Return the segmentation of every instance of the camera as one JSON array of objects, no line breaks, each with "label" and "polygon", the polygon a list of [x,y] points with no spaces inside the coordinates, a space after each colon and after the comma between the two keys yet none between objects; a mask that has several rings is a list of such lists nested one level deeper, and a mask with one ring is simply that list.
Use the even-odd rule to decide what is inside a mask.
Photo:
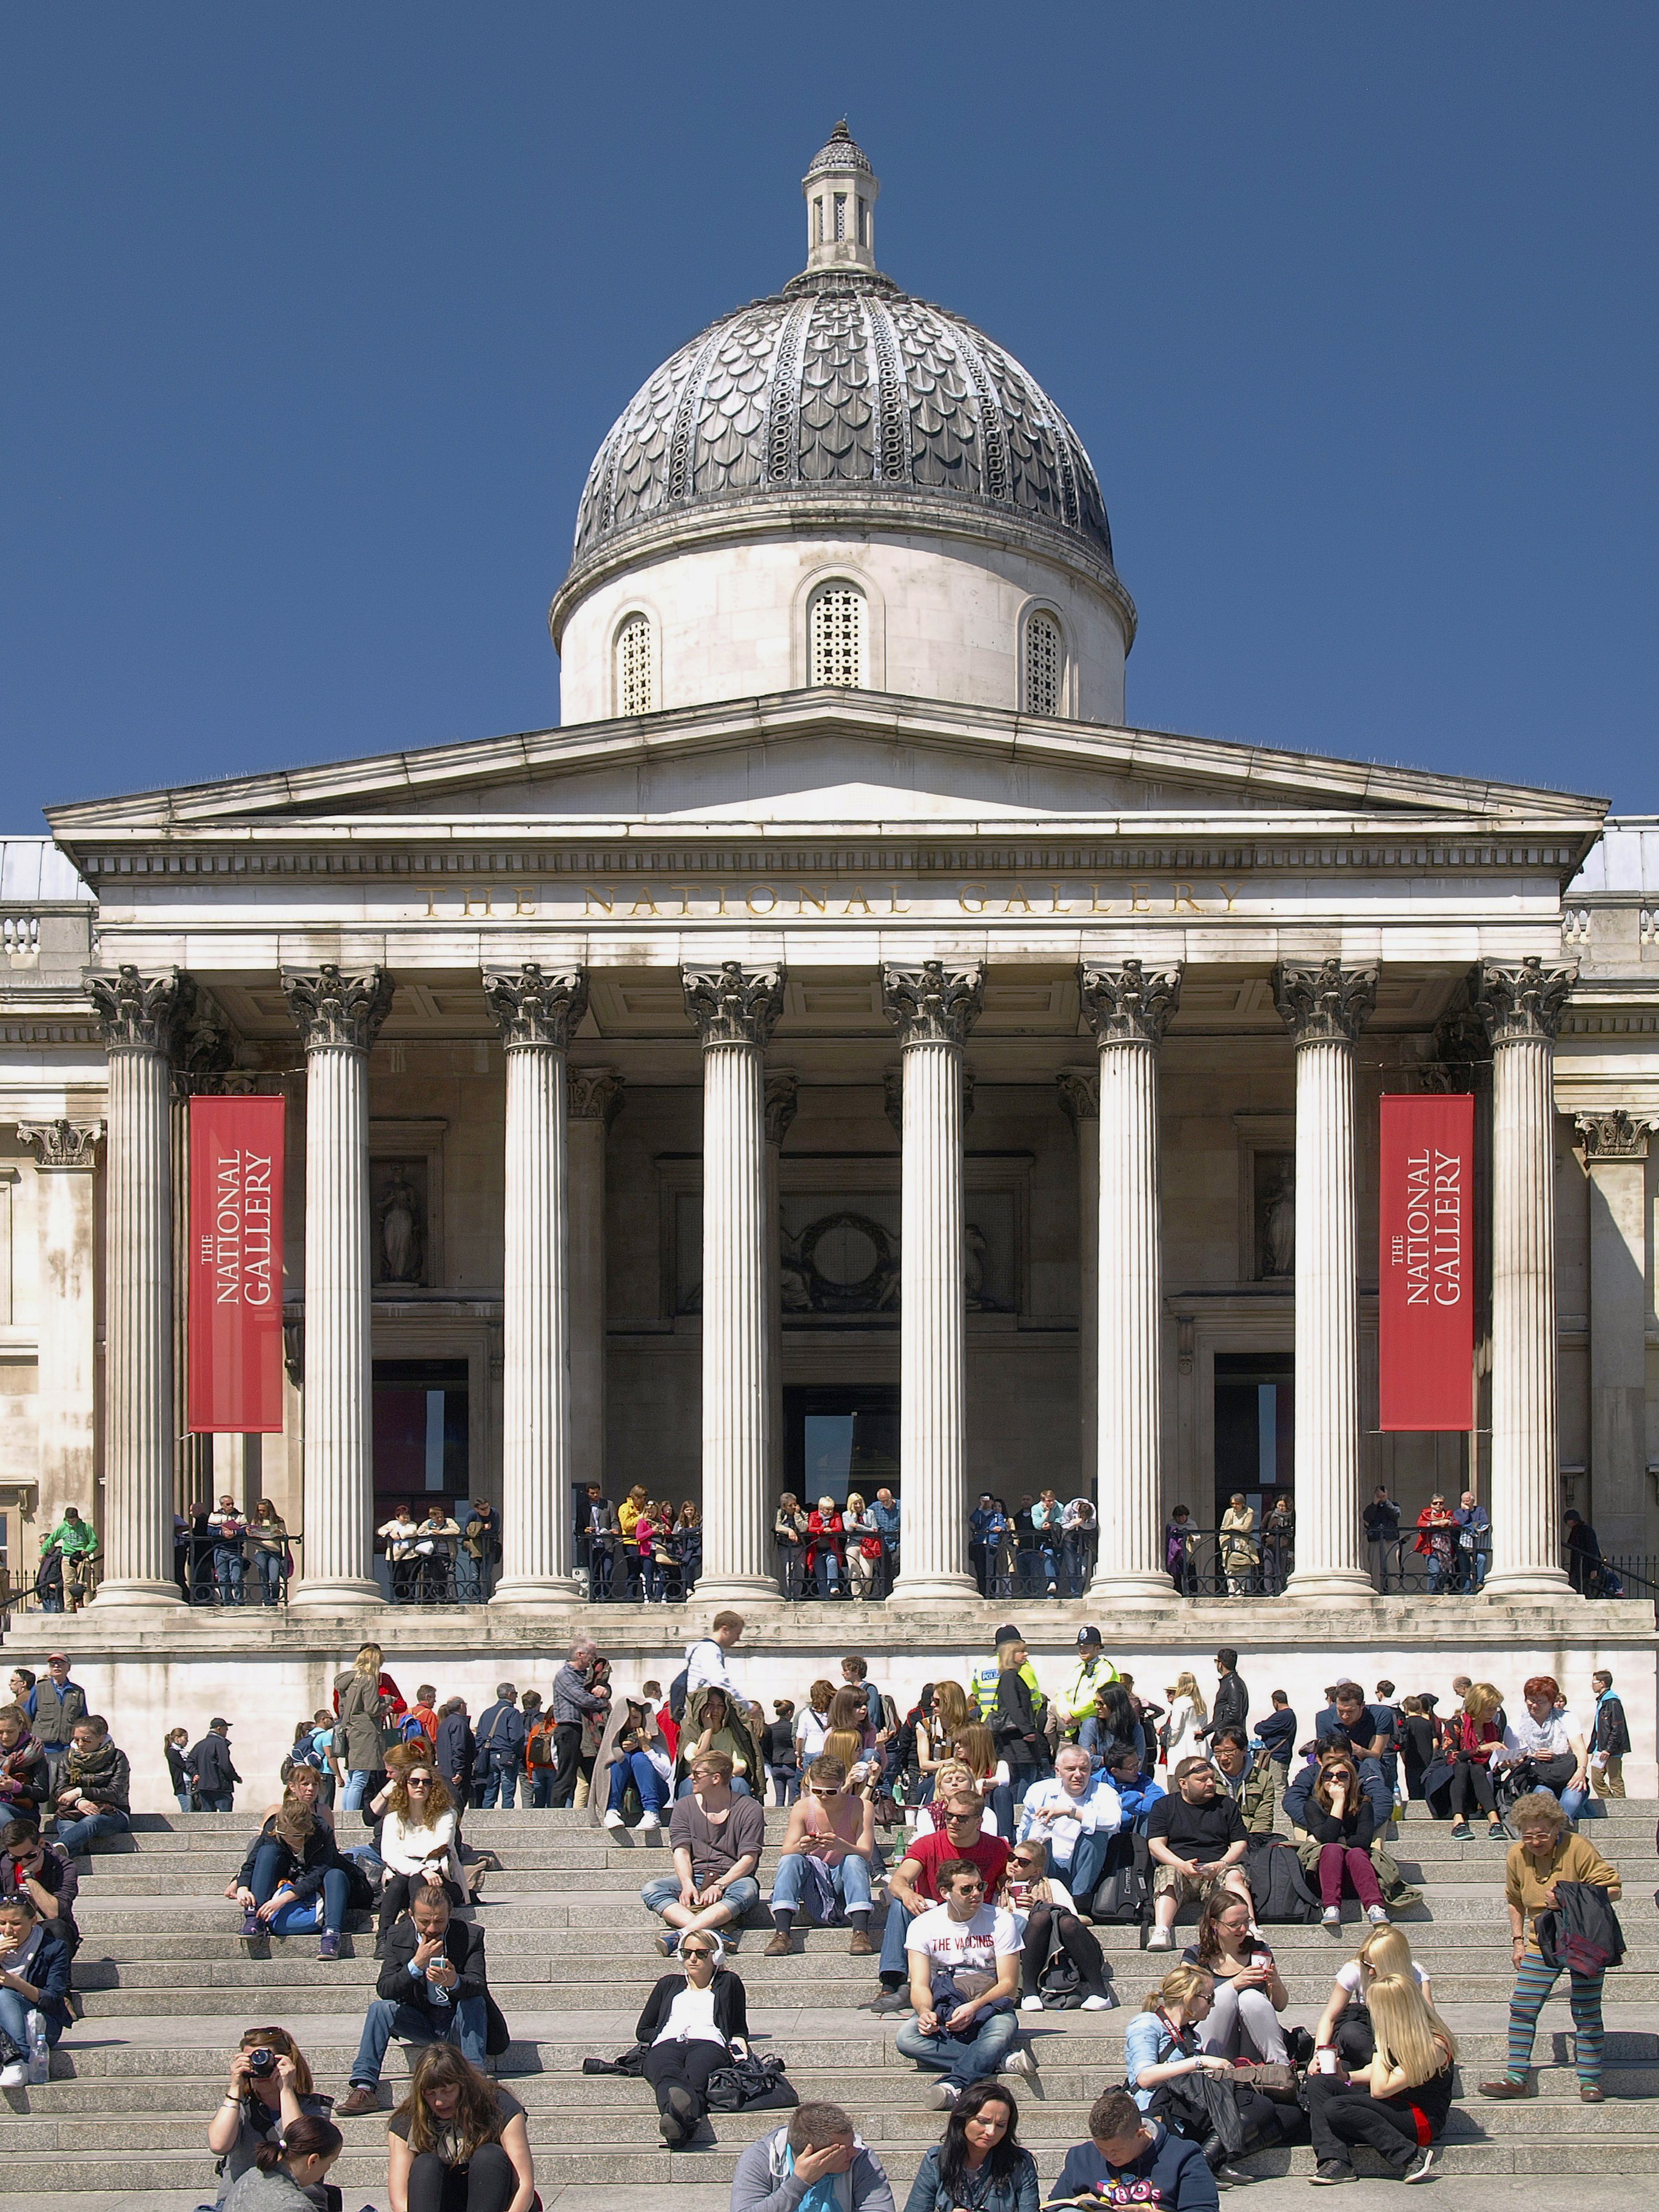
[{"label": "camera", "polygon": [[268,2076],[275,2070],[276,2058],[274,2051],[267,2047],[258,2047],[246,2053],[247,2070],[251,2077],[264,2078]]}]

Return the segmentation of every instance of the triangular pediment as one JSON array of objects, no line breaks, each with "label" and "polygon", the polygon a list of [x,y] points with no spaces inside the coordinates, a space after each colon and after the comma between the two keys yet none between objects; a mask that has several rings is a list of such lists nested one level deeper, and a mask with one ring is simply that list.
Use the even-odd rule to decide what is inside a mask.
[{"label": "triangular pediment", "polygon": [[53,831],[71,851],[88,837],[155,830],[386,818],[580,824],[635,821],[871,825],[1150,818],[1370,817],[1398,828],[1413,818],[1493,828],[1525,822],[1563,827],[1598,823],[1606,802],[1559,793],[1160,732],[1032,720],[994,709],[823,690],[617,721],[489,738],[51,809]]}]

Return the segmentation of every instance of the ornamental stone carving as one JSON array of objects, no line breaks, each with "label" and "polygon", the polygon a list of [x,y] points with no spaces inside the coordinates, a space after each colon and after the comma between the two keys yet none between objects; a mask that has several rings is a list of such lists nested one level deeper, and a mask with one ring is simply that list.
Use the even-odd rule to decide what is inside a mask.
[{"label": "ornamental stone carving", "polygon": [[395,987],[388,972],[377,967],[363,974],[345,975],[337,965],[325,963],[315,970],[283,972],[281,984],[307,1051],[339,1046],[366,1053],[371,1048],[391,1006]]},{"label": "ornamental stone carving", "polygon": [[1474,1004],[1492,1046],[1528,1040],[1554,1040],[1566,1002],[1577,978],[1577,963],[1547,967],[1537,956],[1528,956],[1515,967],[1484,960],[1470,979]]},{"label": "ornamental stone carving", "polygon": [[46,1170],[88,1170],[94,1166],[95,1146],[104,1133],[101,1121],[82,1123],[60,1119],[48,1123],[16,1125],[18,1139],[32,1147],[38,1167]]},{"label": "ornamental stone carving", "polygon": [[1098,1120],[1100,1112],[1099,1077],[1097,1069],[1068,1069],[1060,1071],[1055,1078],[1060,1107],[1075,1129],[1081,1121]]},{"label": "ornamental stone carving", "polygon": [[[902,1068],[889,1068],[884,1074],[884,1111],[896,1136],[902,1141],[903,1126],[903,1077]],[[964,1065],[961,1072],[962,1121],[964,1126],[974,1112],[975,1080],[973,1070]]]},{"label": "ornamental stone carving", "polygon": [[1276,1006],[1296,1045],[1355,1042],[1375,1006],[1378,977],[1376,968],[1346,968],[1334,957],[1310,968],[1281,964],[1274,969],[1273,980]]},{"label": "ornamental stone carving", "polygon": [[623,1104],[623,1080],[614,1068],[603,1067],[567,1070],[567,1111],[572,1119],[599,1119],[608,1130]]},{"label": "ornamental stone carving", "polygon": [[565,1051],[573,1031],[580,1024],[587,1006],[587,979],[580,969],[545,973],[538,963],[528,963],[512,972],[485,972],[483,990],[507,1052],[538,1047]]},{"label": "ornamental stone carving", "polygon": [[781,966],[747,969],[738,961],[726,961],[714,967],[683,969],[682,978],[687,1013],[698,1030],[702,1045],[745,1044],[764,1048],[781,1013],[785,972]]},{"label": "ornamental stone carving", "polygon": [[179,1031],[175,1048],[174,1087],[177,1096],[214,1095],[224,1091],[234,1071],[235,1038],[223,1014],[210,997],[198,991]]},{"label": "ornamental stone carving", "polygon": [[779,1071],[767,1076],[764,1096],[764,1115],[768,1145],[780,1147],[799,1109],[799,1077],[794,1071]]},{"label": "ornamental stone carving", "polygon": [[1431,1058],[1420,1067],[1419,1080],[1424,1091],[1437,1094],[1474,1092],[1491,1075],[1491,1049],[1484,1024],[1473,1006],[1466,1003],[1444,1015],[1435,1029],[1431,1045]]},{"label": "ornamental stone carving", "polygon": [[902,1047],[922,1044],[947,1044],[961,1048],[982,1010],[985,979],[984,965],[977,962],[961,968],[948,968],[940,960],[932,959],[915,966],[884,965],[882,971],[883,1008],[896,1029]]},{"label": "ornamental stone carving", "polygon": [[1576,1126],[1583,1139],[1587,1161],[1609,1160],[1642,1163],[1648,1158],[1649,1133],[1656,1124],[1648,1117],[1634,1116],[1621,1108],[1607,1113],[1577,1115]]},{"label": "ornamental stone carving", "polygon": [[155,976],[143,977],[134,965],[123,964],[113,976],[92,975],[87,978],[87,987],[96,1013],[104,1045],[107,1050],[131,1050],[167,1054],[173,1050],[179,1025],[187,1018],[195,999],[194,981],[182,971],[174,969]]},{"label": "ornamental stone carving", "polygon": [[1079,967],[1079,988],[1083,1009],[1098,1042],[1158,1044],[1179,1003],[1182,972],[1179,967],[1146,971],[1139,957],[1130,957],[1117,966],[1107,967],[1085,963]]}]

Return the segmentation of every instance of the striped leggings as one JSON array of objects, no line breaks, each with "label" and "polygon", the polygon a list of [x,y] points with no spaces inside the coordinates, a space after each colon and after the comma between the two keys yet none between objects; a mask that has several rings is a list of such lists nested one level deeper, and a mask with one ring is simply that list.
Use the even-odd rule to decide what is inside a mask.
[{"label": "striped leggings", "polygon": [[[1537,2020],[1542,2006],[1559,1978],[1560,1969],[1549,1967],[1536,1951],[1525,1952],[1510,2003],[1507,2071],[1511,2079],[1524,2080],[1531,2061]],[[1570,2006],[1576,2033],[1577,2074],[1582,2085],[1593,2086],[1599,2084],[1603,2055],[1602,1975],[1589,1977],[1570,1972]]]}]

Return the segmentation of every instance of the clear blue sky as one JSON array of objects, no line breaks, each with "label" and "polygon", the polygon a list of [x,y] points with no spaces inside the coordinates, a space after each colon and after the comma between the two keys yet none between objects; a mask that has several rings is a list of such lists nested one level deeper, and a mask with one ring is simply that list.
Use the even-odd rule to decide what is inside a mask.
[{"label": "clear blue sky", "polygon": [[35,830],[43,802],[545,725],[557,719],[556,665],[544,627],[591,453],[643,376],[714,313],[780,285],[802,260],[801,170],[843,110],[880,173],[879,259],[908,288],[966,313],[1021,357],[1064,404],[1093,453],[1142,630],[1129,665],[1129,718],[1140,723],[1603,792],[1626,810],[1656,811],[1655,160],[1659,14],[1651,5],[884,6],[873,13],[772,6],[285,4],[14,5],[0,24],[3,473],[0,507],[0,828]]}]

